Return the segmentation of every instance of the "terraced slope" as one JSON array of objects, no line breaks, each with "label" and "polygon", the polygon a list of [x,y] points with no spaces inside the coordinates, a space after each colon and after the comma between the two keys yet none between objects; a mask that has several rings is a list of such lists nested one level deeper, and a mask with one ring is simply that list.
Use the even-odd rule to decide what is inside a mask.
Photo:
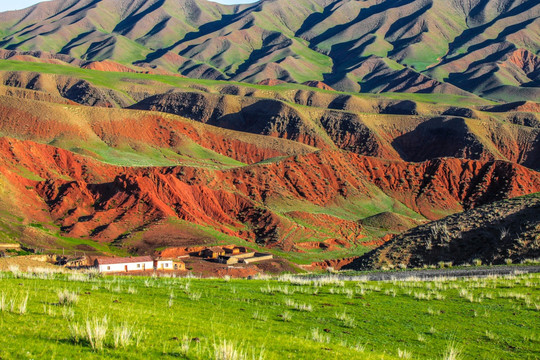
[{"label": "terraced slope", "polygon": [[[209,79],[226,79],[255,83],[268,80],[300,83],[322,81],[332,89],[353,92],[400,92],[441,93],[465,95],[470,92],[498,100],[538,100],[538,54],[540,50],[540,4],[534,0],[452,0],[386,0],[382,1],[328,0],[264,0],[254,4],[226,6],[203,0],[140,0],[136,1],[112,0],[52,0],[24,10],[0,14],[0,47],[8,50],[27,51],[46,51],[64,55],[53,59],[81,67],[85,61],[111,60],[126,65],[130,70],[143,68],[153,71],[179,73],[189,77]],[[41,58],[42,54],[13,54],[4,56],[18,59]]]}]

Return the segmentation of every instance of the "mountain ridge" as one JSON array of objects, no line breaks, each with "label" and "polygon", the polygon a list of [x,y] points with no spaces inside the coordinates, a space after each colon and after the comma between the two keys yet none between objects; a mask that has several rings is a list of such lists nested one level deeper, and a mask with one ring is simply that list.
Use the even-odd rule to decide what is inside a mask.
[{"label": "mountain ridge", "polygon": [[255,83],[268,79],[283,80],[289,82],[323,81],[330,87],[342,91],[381,92],[386,91],[466,94],[471,92],[495,100],[538,100],[540,71],[536,70],[540,48],[540,4],[532,0],[447,1],[437,0],[364,1],[340,0],[336,1],[308,0],[291,2],[283,0],[265,0],[252,4],[229,6],[201,0],[141,0],[134,2],[106,0],[55,0],[22,10],[0,14],[0,48],[20,51],[41,50],[68,55],[88,61],[112,60],[124,64],[181,74],[190,77],[241,81]]}]

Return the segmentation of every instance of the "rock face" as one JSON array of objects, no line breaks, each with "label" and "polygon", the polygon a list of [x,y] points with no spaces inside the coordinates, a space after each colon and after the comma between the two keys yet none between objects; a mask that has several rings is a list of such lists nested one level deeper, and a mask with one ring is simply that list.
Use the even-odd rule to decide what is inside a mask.
[{"label": "rock face", "polygon": [[[539,99],[538,52],[540,48],[537,35],[539,3],[533,0],[519,1],[506,0],[472,1],[423,0],[396,2],[392,0],[374,1],[328,0],[290,1],[286,0],[264,1],[254,4],[227,6],[203,0],[190,0],[178,4],[178,0],[139,0],[132,3],[115,0],[84,0],[76,2],[56,0],[41,3],[27,9],[0,14],[1,47],[7,50],[1,56],[16,59],[69,62],[77,66],[84,60],[94,62],[89,66],[108,71],[129,71],[132,65],[152,70],[179,73],[189,77],[258,83],[267,79],[298,83],[313,81],[315,85],[351,92],[400,92],[466,94],[471,91],[497,100]],[[44,56],[39,52],[45,50],[60,55]],[[103,60],[124,64],[114,65]]]},{"label": "rock face", "polygon": [[[293,100],[304,107],[297,107],[287,102],[274,99],[258,99],[247,96],[178,92],[152,96],[132,106],[133,109],[160,111],[180,115],[215,126],[258,134],[289,139],[323,149],[341,149],[364,155],[418,162],[441,157],[453,157],[488,161],[498,159],[516,162],[535,169],[540,169],[538,140],[540,136],[540,127],[535,125],[540,119],[535,111],[538,104],[530,102],[483,107],[479,109],[447,107],[422,109],[424,105],[413,101],[361,100],[342,95],[326,95],[297,92]],[[306,110],[305,106],[311,106],[311,110]],[[442,115],[433,116],[434,111]],[[520,126],[528,124],[528,129]]]},{"label": "rock face", "polygon": [[397,266],[401,264],[413,267],[420,267],[424,265],[435,265],[439,262],[451,262],[455,265],[470,264],[478,260],[487,263],[502,264],[508,261],[520,262],[524,259],[536,259],[540,254],[540,196],[536,195],[497,202],[458,214],[409,230],[398,236],[388,243],[348,265],[349,268],[376,268]]}]

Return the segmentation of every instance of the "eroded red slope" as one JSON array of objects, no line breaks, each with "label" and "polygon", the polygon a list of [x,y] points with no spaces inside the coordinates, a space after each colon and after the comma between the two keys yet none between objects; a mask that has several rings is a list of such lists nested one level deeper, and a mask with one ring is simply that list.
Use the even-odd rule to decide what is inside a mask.
[{"label": "eroded red slope", "polygon": [[[360,201],[373,201],[374,192],[381,191],[431,219],[494,200],[540,191],[540,175],[532,170],[507,162],[487,162],[453,159],[439,159],[417,164],[402,162],[394,162],[339,152],[320,152],[289,158],[276,163],[262,164],[222,171],[186,167],[150,168],[128,168],[105,165],[94,160],[46,145],[25,141],[2,138],[0,142],[1,161],[0,172],[10,182],[16,185],[21,198],[33,199],[30,207],[22,209],[29,220],[42,220],[44,212],[57,223],[67,235],[75,237],[92,237],[97,240],[109,242],[120,239],[127,233],[150,227],[165,219],[172,218],[212,227],[226,234],[233,235],[269,246],[279,246],[288,251],[295,249],[294,241],[300,241],[305,228],[290,218],[279,215],[278,202],[283,199],[314,206],[332,207],[337,204],[350,204]],[[319,238],[350,242],[361,240],[360,226],[349,223],[350,231],[336,232],[325,217],[309,216],[307,220],[334,235],[316,234]],[[356,232],[357,238],[350,238]]]}]

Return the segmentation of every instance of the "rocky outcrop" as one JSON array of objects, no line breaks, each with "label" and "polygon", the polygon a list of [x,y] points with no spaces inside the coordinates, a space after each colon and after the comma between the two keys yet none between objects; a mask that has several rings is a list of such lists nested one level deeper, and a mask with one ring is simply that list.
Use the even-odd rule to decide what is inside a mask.
[{"label": "rocky outcrop", "polygon": [[502,201],[483,206],[424,225],[418,227],[405,232],[386,244],[348,265],[349,268],[385,268],[398,266],[419,267],[426,265],[436,265],[440,262],[449,262],[455,265],[471,264],[479,262],[486,264],[502,264],[506,262],[519,262],[525,259],[537,259],[540,255],[540,196],[534,195],[526,197]]}]

